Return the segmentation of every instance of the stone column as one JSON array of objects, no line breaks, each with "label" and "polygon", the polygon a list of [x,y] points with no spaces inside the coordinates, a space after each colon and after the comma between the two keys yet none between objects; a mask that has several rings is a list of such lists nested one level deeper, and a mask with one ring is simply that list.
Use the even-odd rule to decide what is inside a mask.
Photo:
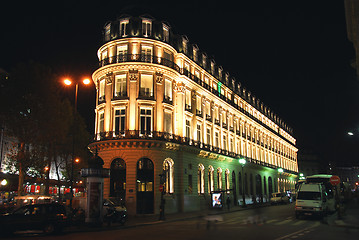
[{"label": "stone column", "polygon": [[154,76],[156,85],[155,88],[156,108],[156,115],[154,118],[154,122],[156,123],[154,126],[154,130],[163,132],[164,130],[164,116],[163,107],[164,91],[164,87],[163,80],[164,82],[163,74],[159,72],[156,72]]},{"label": "stone column", "polygon": [[136,112],[137,101],[136,101],[138,94],[138,88],[137,88],[139,80],[139,74],[137,69],[130,69],[129,72],[129,85],[128,90],[129,100],[128,115],[127,122],[129,131],[130,130],[136,130],[138,119]]}]

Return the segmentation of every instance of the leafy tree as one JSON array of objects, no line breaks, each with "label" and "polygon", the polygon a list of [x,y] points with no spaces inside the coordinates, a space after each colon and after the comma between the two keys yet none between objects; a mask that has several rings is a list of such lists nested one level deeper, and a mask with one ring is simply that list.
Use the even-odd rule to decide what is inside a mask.
[{"label": "leafy tree", "polygon": [[[1,97],[5,107],[3,114],[6,127],[10,134],[18,140],[17,150],[10,154],[10,166],[19,172],[19,182],[18,193],[20,196],[23,192],[23,183],[25,174],[30,172],[34,176],[43,176],[45,166],[51,166],[52,161],[54,163],[59,181],[60,180],[59,173],[61,165],[66,166],[66,176],[69,176],[68,160],[72,161],[72,155],[73,149],[82,156],[86,156],[86,147],[89,141],[89,134],[87,133],[84,121],[73,108],[68,100],[62,98],[59,89],[58,77],[46,66],[31,62],[26,64],[22,63],[15,67],[10,73],[10,80],[7,85],[5,93]],[[50,172],[46,171],[47,180]]]}]

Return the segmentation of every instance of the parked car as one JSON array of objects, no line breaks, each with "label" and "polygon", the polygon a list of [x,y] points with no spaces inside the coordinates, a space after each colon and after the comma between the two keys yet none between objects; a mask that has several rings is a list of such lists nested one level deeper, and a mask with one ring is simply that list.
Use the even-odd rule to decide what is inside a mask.
[{"label": "parked car", "polygon": [[35,204],[22,206],[11,213],[8,213],[0,216],[0,232],[5,233],[12,233],[17,231],[36,230],[42,230],[45,234],[49,234],[62,231],[64,227],[66,227],[68,223],[66,207],[64,205],[57,203],[44,203],[42,204]]},{"label": "parked car", "polygon": [[275,192],[274,194],[273,192],[270,200],[270,202],[273,206],[273,204],[286,204],[290,202],[290,199],[288,195],[284,192]]}]

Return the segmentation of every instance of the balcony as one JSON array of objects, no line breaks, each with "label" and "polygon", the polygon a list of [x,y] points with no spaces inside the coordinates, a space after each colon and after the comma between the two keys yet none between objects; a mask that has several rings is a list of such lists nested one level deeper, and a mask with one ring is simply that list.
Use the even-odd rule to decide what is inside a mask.
[{"label": "balcony", "polygon": [[192,109],[191,105],[185,104],[185,110],[191,112],[192,112]]},{"label": "balcony", "polygon": [[220,126],[220,122],[219,119],[215,119],[215,124],[219,126]]},{"label": "balcony", "polygon": [[206,120],[212,122],[212,117],[208,114],[206,114]]},{"label": "balcony", "polygon": [[127,91],[123,91],[119,92],[116,92],[114,96],[113,97],[114,100],[126,99],[128,98]]},{"label": "balcony", "polygon": [[105,102],[105,95],[101,96],[98,98],[98,104],[101,104]]},{"label": "balcony", "polygon": [[173,105],[173,102],[172,97],[168,96],[165,95],[163,101],[165,103]]},{"label": "balcony", "polygon": [[228,129],[228,127],[227,123],[222,122],[222,128],[227,129]]},{"label": "balcony", "polygon": [[139,99],[154,100],[154,95],[152,89],[146,88],[140,88],[139,95]]},{"label": "balcony", "polygon": [[202,111],[198,109],[196,109],[196,116],[203,117]]}]

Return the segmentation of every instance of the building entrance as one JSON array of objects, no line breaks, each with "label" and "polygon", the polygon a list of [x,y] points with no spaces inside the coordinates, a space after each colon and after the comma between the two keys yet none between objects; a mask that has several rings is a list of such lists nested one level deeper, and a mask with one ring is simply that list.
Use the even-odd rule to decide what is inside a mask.
[{"label": "building entrance", "polygon": [[117,158],[112,161],[110,171],[110,197],[116,198],[122,202],[124,202],[126,198],[125,193],[126,195],[126,163],[121,159]]},{"label": "building entrance", "polygon": [[150,214],[154,213],[154,188],[153,190],[154,182],[154,170],[153,163],[150,159],[146,158],[141,158],[137,163],[137,182],[136,180],[137,188],[137,196],[136,194],[137,203],[136,210],[137,214]]}]

